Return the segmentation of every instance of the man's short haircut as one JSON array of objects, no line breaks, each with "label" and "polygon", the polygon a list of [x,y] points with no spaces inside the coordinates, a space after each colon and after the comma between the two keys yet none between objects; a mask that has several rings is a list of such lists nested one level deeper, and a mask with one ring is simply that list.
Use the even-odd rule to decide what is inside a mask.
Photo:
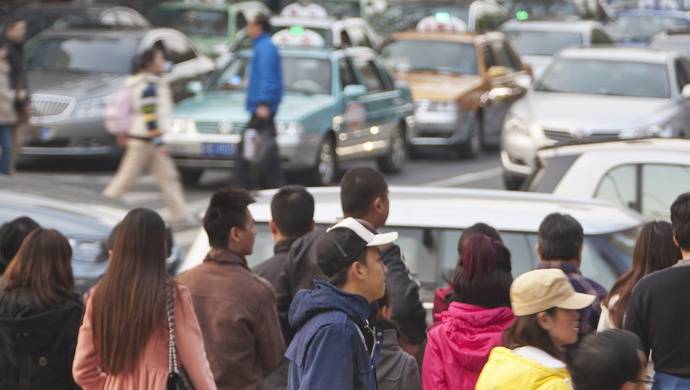
[{"label": "man's short haircut", "polygon": [[679,195],[671,207],[671,219],[674,237],[675,237],[680,248],[684,251],[690,251],[690,192]]},{"label": "man's short haircut", "polygon": [[580,223],[574,217],[564,214],[554,213],[547,216],[540,225],[538,233],[538,241],[540,249],[540,253],[543,260],[570,260],[578,257],[584,238],[583,229]]},{"label": "man's short haircut", "polygon": [[315,202],[313,196],[302,186],[284,186],[273,197],[271,203],[271,213],[273,221],[277,226],[280,232],[288,238],[295,239],[300,237],[309,232],[313,225]]},{"label": "man's short haircut", "polygon": [[25,238],[33,231],[41,227],[40,225],[30,218],[26,216],[22,216],[15,219],[0,226],[0,274],[15,256]]},{"label": "man's short haircut", "polygon": [[254,18],[254,22],[260,26],[261,26],[263,32],[270,32],[271,28],[270,17],[262,13],[258,13]]},{"label": "man's short haircut", "polygon": [[249,192],[243,189],[233,188],[228,187],[217,191],[212,195],[209,206],[203,218],[203,224],[209,238],[209,243],[212,248],[217,248],[224,249],[228,247],[228,239],[229,231],[234,227],[241,228],[245,228],[247,219],[248,205],[254,203],[254,199]]},{"label": "man's short haircut", "polygon": [[642,346],[640,340],[636,334],[626,330],[615,329],[588,336],[582,343],[575,353],[571,365],[572,378],[576,389],[581,390],[619,389],[627,382],[637,380],[643,367],[640,357]]},{"label": "man's short haircut", "polygon": [[388,193],[388,186],[384,176],[378,171],[374,169],[365,167],[350,169],[343,177],[340,184],[341,192],[341,204],[344,215],[357,218],[366,215],[375,199],[379,197],[385,197]]},{"label": "man's short haircut", "polygon": [[[349,271],[353,262],[350,266],[339,271],[327,279],[330,283],[336,287],[340,288],[347,284]],[[365,249],[359,258],[354,261],[361,264],[366,265],[367,254],[368,250]]]}]

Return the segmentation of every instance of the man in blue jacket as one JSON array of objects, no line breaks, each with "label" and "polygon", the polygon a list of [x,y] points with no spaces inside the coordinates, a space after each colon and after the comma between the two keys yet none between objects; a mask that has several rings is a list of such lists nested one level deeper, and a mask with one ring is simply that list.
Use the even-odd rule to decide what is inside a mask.
[{"label": "man in blue jacket", "polygon": [[280,55],[270,36],[270,22],[267,16],[259,14],[248,23],[246,29],[247,33],[253,40],[253,53],[249,69],[249,81],[246,99],[246,108],[252,115],[244,134],[242,142],[242,154],[238,160],[238,166],[236,170],[237,179],[241,185],[249,189],[262,188],[277,188],[283,185],[283,177],[280,165],[274,118],[282,98],[283,91],[282,64]]},{"label": "man in blue jacket", "polygon": [[377,306],[373,303],[385,295],[385,266],[381,260],[380,251],[390,245],[398,237],[398,233],[375,234],[353,218],[346,218],[328,230],[318,247],[318,265],[329,280],[314,280],[315,288],[311,290],[302,290],[296,295],[290,308],[289,319],[291,326],[298,330],[285,355],[290,362],[287,390],[327,389],[332,390],[377,390],[377,383],[375,365],[376,355],[380,349],[381,333],[370,325],[369,321]]}]

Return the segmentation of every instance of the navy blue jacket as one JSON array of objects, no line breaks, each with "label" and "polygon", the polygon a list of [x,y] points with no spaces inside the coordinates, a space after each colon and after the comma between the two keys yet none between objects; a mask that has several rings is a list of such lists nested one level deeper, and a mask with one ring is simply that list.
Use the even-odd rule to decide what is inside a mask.
[{"label": "navy blue jacket", "polygon": [[[375,363],[379,348],[374,348],[374,353],[370,355],[365,346],[366,339],[356,322],[365,323],[374,309],[363,297],[345,293],[325,281],[315,280],[315,290],[301,290],[295,297],[290,308],[289,319],[291,326],[298,330],[285,355],[290,362],[288,381],[288,390],[326,389],[333,390],[377,390]],[[372,337],[371,342],[377,341],[380,347],[380,339]]]},{"label": "navy blue jacket", "polygon": [[249,84],[246,99],[246,110],[252,113],[255,113],[259,105],[263,104],[269,106],[271,112],[276,113],[282,98],[283,90],[282,63],[280,55],[270,36],[266,32],[255,39],[253,43],[253,54],[250,66]]}]

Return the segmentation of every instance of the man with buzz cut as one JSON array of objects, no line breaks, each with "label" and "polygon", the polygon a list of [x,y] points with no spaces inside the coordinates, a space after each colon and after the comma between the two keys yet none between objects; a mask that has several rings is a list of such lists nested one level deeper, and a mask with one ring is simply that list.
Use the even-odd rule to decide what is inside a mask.
[{"label": "man with buzz cut", "polygon": [[377,382],[375,366],[376,354],[381,341],[376,331],[369,322],[376,307],[375,302],[384,296],[386,284],[386,268],[379,254],[398,238],[397,232],[376,234],[353,218],[347,218],[329,229],[317,246],[317,264],[328,280],[314,279],[315,289],[299,291],[292,302],[289,316],[290,324],[297,332],[285,355],[290,362],[288,380],[288,390],[324,389],[335,390],[377,390]]}]

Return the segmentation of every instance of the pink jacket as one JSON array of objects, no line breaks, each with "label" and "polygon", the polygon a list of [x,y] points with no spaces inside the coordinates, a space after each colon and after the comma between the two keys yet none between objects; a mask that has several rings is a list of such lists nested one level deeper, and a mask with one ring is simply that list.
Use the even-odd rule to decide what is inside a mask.
[{"label": "pink jacket", "polygon": [[502,307],[490,309],[457,302],[452,302],[447,312],[439,313],[439,322],[428,331],[428,340],[423,365],[422,375],[423,389],[428,390],[473,390],[479,375],[488,358],[490,351],[495,347],[501,345],[503,332],[511,326],[514,318],[512,311],[509,307]]}]

